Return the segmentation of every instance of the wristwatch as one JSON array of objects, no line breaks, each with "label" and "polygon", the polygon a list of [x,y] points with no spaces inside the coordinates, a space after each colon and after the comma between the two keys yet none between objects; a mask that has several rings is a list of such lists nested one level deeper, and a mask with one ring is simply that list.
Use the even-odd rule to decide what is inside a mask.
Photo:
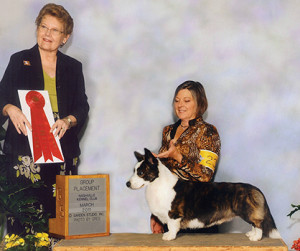
[{"label": "wristwatch", "polygon": [[71,128],[72,124],[72,120],[68,117],[70,116],[68,116],[66,117],[68,122],[69,122],[69,128]]}]

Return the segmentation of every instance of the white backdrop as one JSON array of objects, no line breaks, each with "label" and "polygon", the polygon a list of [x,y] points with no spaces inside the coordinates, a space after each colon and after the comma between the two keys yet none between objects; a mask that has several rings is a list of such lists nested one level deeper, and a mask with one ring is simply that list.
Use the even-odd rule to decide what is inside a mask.
[{"label": "white backdrop", "polygon": [[[176,86],[188,79],[199,81],[205,86],[209,103],[205,119],[217,127],[222,141],[222,151],[216,177],[217,181],[249,182],[259,187],[265,194],[279,230],[285,242],[291,247],[292,241],[300,237],[300,213],[296,213],[291,219],[286,216],[291,210],[291,203],[300,204],[299,164],[300,160],[300,84],[300,29],[299,22],[300,5],[298,0],[227,0],[193,0],[188,1],[172,0],[159,1],[133,0],[87,0],[55,1],[65,7],[73,17],[75,22],[74,34],[62,51],[83,63],[86,82],[86,89],[91,108],[86,129],[81,141],[82,152],[80,170],[81,174],[109,173],[111,181],[111,232],[150,232],[149,225],[150,214],[144,196],[144,191],[131,191],[124,185],[132,172],[135,161],[133,150],[143,151],[144,146],[155,152],[160,148],[162,128],[173,121],[171,102]],[[40,0],[28,0],[18,1],[2,0],[0,12],[0,71],[1,79],[12,53],[31,47],[35,44],[35,19],[40,9],[48,1]],[[237,220],[223,226],[223,231],[244,232],[250,229],[249,225]]]}]

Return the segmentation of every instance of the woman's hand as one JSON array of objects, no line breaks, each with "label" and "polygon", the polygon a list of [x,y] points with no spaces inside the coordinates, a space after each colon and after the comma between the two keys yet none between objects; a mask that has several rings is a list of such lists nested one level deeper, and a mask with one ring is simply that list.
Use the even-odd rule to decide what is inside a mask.
[{"label": "woman's hand", "polygon": [[157,154],[156,157],[161,158],[172,158],[178,161],[179,162],[183,161],[182,160],[182,156],[178,151],[176,147],[175,148],[174,140],[171,140],[169,145],[169,149],[167,151]]},{"label": "woman's hand", "polygon": [[155,216],[151,215],[150,221],[150,225],[152,233],[156,234],[157,233],[163,233],[164,231],[163,225],[162,224]]},{"label": "woman's hand", "polygon": [[27,132],[26,125],[31,132],[32,130],[32,129],[31,125],[24,114],[18,107],[11,104],[7,104],[3,109],[3,115],[8,116],[10,116],[9,117],[16,129],[19,134],[23,133],[26,137],[28,135]]},{"label": "woman's hand", "polygon": [[53,125],[50,131],[50,133],[53,133],[55,130],[54,137],[59,136],[59,139],[61,139],[64,135],[67,130],[70,129],[71,125],[71,123],[66,119],[68,118],[64,118],[62,119],[58,119]]}]

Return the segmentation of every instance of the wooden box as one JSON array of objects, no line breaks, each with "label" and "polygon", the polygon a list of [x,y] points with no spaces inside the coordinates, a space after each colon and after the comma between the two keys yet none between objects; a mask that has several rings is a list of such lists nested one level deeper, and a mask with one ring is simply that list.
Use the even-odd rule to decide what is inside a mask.
[{"label": "wooden box", "polygon": [[49,232],[50,236],[67,239],[74,239],[90,237],[105,236],[109,235],[110,221],[109,215],[110,209],[109,176],[106,174],[99,174],[97,175],[68,175],[70,176],[60,175],[56,175],[56,218],[49,219]]}]

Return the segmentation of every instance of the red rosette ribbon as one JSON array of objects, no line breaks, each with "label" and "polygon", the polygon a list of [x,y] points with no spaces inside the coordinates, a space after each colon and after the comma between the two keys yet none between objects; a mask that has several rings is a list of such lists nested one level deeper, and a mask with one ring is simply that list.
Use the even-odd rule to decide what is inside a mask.
[{"label": "red rosette ribbon", "polygon": [[61,153],[55,140],[54,135],[50,131],[50,126],[47,118],[43,108],[45,104],[45,100],[41,93],[34,91],[29,91],[26,96],[26,101],[30,108],[31,115],[32,133],[33,143],[34,163],[44,155],[44,161],[50,160],[53,161],[53,156],[63,161],[63,158]]}]

